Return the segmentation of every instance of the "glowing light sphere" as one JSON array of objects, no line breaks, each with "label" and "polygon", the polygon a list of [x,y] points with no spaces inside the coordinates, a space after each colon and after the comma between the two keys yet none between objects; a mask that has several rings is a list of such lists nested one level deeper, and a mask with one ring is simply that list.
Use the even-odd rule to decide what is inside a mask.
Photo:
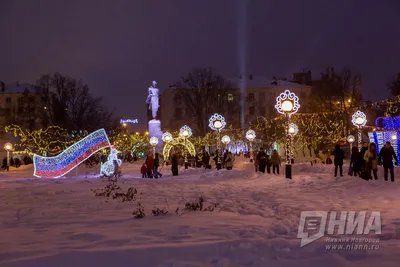
[{"label": "glowing light sphere", "polygon": [[190,138],[192,135],[192,131],[190,127],[186,125],[184,125],[184,126],[180,128],[180,130],[179,135],[185,138]]},{"label": "glowing light sphere", "polygon": [[150,138],[150,141],[149,141],[152,146],[156,146],[157,145],[159,141],[158,142],[158,138],[153,136],[153,137]]},{"label": "glowing light sphere", "polygon": [[297,112],[300,108],[299,99],[294,93],[289,91],[290,90],[286,90],[286,91],[280,94],[276,99],[276,103],[275,107],[278,113],[289,116]]},{"label": "glowing light sphere", "polygon": [[72,170],[95,153],[100,150],[107,147],[111,147],[108,137],[104,129],[100,129],[88,135],[84,138],[69,147],[57,156],[51,157],[45,157],[34,154],[33,158],[34,170],[34,176],[41,178],[57,178],[61,177],[66,174]]},{"label": "glowing light sphere", "polygon": [[283,101],[281,106],[283,111],[286,113],[292,111],[293,109],[293,105],[292,101],[286,100],[284,101]]},{"label": "glowing light sphere", "polygon": [[7,151],[9,151],[13,149],[13,145],[10,143],[8,142],[4,144],[4,149]]},{"label": "glowing light sphere", "polygon": [[223,136],[221,140],[223,144],[224,143],[226,146],[229,142],[230,144],[231,138],[229,136],[225,135],[226,136]]},{"label": "glowing light sphere", "polygon": [[290,123],[289,126],[288,133],[293,136],[298,134],[299,130],[297,125],[293,123]]},{"label": "glowing light sphere", "polygon": [[221,115],[217,113],[216,113],[210,117],[209,122],[209,126],[212,130],[217,131],[219,131],[226,127],[226,123],[225,118]]},{"label": "glowing light sphere", "polygon": [[165,143],[169,143],[168,142],[172,141],[173,138],[171,133],[167,132],[166,132],[162,135],[162,139]]},{"label": "glowing light sphere", "polygon": [[392,133],[390,137],[392,141],[393,140],[397,140],[397,133]]},{"label": "glowing light sphere", "polygon": [[248,130],[246,133],[246,138],[251,142],[255,139],[256,135],[254,130]]},{"label": "glowing light sphere", "polygon": [[352,121],[353,125],[359,128],[365,126],[367,121],[366,116],[364,113],[358,110],[352,116]]},{"label": "glowing light sphere", "polygon": [[349,143],[353,143],[355,141],[355,137],[352,135],[348,135],[347,138],[347,140]]}]

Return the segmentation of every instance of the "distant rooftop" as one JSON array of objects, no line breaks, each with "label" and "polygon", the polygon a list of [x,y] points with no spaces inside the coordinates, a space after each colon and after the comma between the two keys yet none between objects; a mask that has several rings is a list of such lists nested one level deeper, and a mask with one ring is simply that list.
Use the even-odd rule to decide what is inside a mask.
[{"label": "distant rooftop", "polygon": [[2,87],[1,89],[0,87],[0,93],[23,93],[27,90],[30,92],[40,92],[40,88],[34,85],[33,85],[26,83],[17,83],[13,84],[5,84],[4,87],[4,92]]},{"label": "distant rooftop", "polygon": [[[281,87],[288,88],[288,89],[292,87],[309,87],[309,86],[280,79],[273,79],[261,76],[252,76],[252,75],[246,78],[246,87],[249,88],[266,88]],[[240,88],[242,82],[244,78],[236,77],[238,78],[228,78],[233,84],[234,87]]]}]

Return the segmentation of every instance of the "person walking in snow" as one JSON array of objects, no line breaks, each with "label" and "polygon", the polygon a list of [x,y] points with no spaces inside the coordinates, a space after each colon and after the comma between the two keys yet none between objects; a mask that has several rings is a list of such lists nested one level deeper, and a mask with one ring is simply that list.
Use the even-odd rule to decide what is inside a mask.
[{"label": "person walking in snow", "polygon": [[371,179],[373,179],[372,178],[371,171],[376,181],[378,179],[377,175],[378,157],[376,150],[376,144],[374,143],[370,143],[368,146],[368,150],[365,152],[364,157],[366,173],[368,174],[368,178]]},{"label": "person walking in snow", "polygon": [[156,178],[160,177],[161,179],[162,175],[159,171],[158,173],[158,169],[160,166],[160,158],[159,153],[155,153],[154,164],[154,168],[153,172],[154,174],[154,178],[158,179]]},{"label": "person walking in snow", "polygon": [[281,160],[279,154],[278,155],[277,150],[273,150],[273,153],[272,151],[270,162],[272,166],[273,172],[275,175],[275,169],[276,171],[279,176],[279,171],[281,163]]},{"label": "person walking in snow", "polygon": [[144,163],[141,168],[142,179],[143,178],[147,178],[147,167],[145,163]]},{"label": "person walking in snow", "polygon": [[257,160],[259,163],[258,167],[260,172],[265,173],[265,170],[267,166],[268,157],[263,148],[261,148],[257,155]]},{"label": "person walking in snow", "polygon": [[355,145],[352,149],[350,164],[351,171],[349,173],[350,176],[361,176],[361,174],[363,162],[361,158],[360,153],[357,147]]},{"label": "person walking in snow", "polygon": [[384,177],[385,181],[388,181],[388,171],[390,171],[391,181],[394,182],[394,172],[393,159],[395,160],[395,164],[398,165],[398,159],[395,153],[394,149],[391,145],[390,142],[386,142],[385,146],[381,149],[379,156],[379,162],[383,164],[384,170]]},{"label": "person walking in snow", "polygon": [[171,169],[173,176],[178,176],[178,170],[179,160],[178,155],[177,153],[173,153],[171,159]]},{"label": "person walking in snow", "polygon": [[334,157],[335,172],[334,176],[336,177],[337,175],[338,167],[340,171],[340,176],[343,177],[343,166],[344,152],[340,147],[340,145],[336,145],[335,148],[335,149],[332,154]]},{"label": "person walking in snow", "polygon": [[226,157],[225,160],[226,169],[228,170],[232,170],[233,166],[233,163],[235,159],[231,152],[228,152]]}]

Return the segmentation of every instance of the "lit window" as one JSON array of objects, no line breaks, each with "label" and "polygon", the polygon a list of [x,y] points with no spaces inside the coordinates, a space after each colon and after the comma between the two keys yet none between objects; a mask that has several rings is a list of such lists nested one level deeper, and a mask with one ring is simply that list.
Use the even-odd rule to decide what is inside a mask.
[{"label": "lit window", "polygon": [[228,101],[231,102],[233,101],[233,96],[230,92],[228,95]]}]

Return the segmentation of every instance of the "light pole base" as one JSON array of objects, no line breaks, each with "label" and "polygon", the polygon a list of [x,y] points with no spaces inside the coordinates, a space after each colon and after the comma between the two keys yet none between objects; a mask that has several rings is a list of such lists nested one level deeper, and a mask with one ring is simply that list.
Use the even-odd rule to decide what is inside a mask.
[{"label": "light pole base", "polygon": [[285,178],[290,179],[292,179],[292,165],[288,164],[285,166]]},{"label": "light pole base", "polygon": [[187,161],[185,164],[185,169],[189,169],[188,168],[189,163]]}]

